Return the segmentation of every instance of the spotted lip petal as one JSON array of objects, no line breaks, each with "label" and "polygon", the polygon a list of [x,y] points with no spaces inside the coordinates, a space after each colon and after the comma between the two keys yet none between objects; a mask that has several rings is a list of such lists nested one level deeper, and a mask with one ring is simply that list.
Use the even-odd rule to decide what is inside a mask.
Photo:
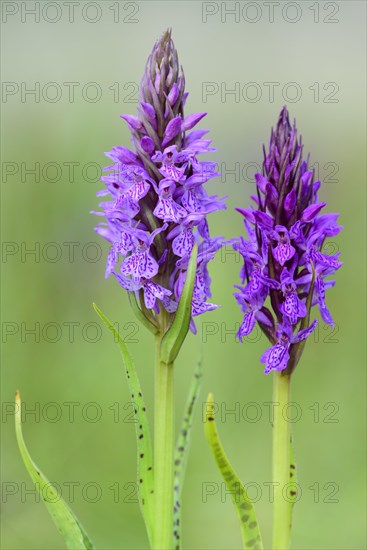
[{"label": "spotted lip petal", "polygon": [[[272,132],[268,151],[264,150],[263,172],[255,174],[257,194],[252,196],[254,205],[249,208],[236,208],[244,218],[244,224],[247,231],[247,240],[241,237],[234,242],[233,248],[243,256],[243,265],[239,274],[244,286],[233,294],[245,315],[238,334],[241,341],[252,329],[256,320],[272,343],[272,347],[265,351],[261,359],[265,366],[266,374],[273,370],[283,370],[288,367],[289,372],[293,371],[303,350],[303,342],[316,327],[316,320],[305,328],[309,321],[311,307],[318,305],[323,322],[333,325],[333,320],[326,303],[326,291],[335,284],[327,278],[342,266],[338,254],[325,254],[325,238],[336,236],[342,228],[337,224],[338,214],[320,214],[327,203],[318,201],[319,181],[314,181],[314,172],[302,158],[302,145],[298,138],[295,124],[291,126],[287,109],[283,107],[276,128]],[[271,311],[263,306],[266,296],[270,297]],[[298,322],[303,329],[297,331]]]}]

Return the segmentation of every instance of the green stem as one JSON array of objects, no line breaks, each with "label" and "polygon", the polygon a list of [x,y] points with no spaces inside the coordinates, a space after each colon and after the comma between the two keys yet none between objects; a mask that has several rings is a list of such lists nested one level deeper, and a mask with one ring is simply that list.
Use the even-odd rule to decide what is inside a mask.
[{"label": "green stem", "polygon": [[155,420],[154,441],[154,511],[155,520],[154,524],[153,549],[158,550],[171,550],[173,542],[173,444],[173,363],[166,364],[161,361],[160,352],[161,336],[157,335],[156,342]]},{"label": "green stem", "polygon": [[274,376],[273,396],[274,410],[273,443],[273,471],[274,493],[273,518],[273,550],[287,550],[289,547],[290,539],[292,507],[289,501],[287,493],[287,489],[290,479],[290,429],[289,422],[286,415],[286,406],[289,402],[290,394],[290,375],[275,371]]}]

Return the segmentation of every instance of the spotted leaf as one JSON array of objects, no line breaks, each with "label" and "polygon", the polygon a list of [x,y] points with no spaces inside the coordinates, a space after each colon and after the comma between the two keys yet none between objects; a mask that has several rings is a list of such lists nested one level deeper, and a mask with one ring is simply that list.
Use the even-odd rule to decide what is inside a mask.
[{"label": "spotted leaf", "polygon": [[232,500],[240,522],[243,545],[245,549],[262,550],[263,548],[261,535],[257,521],[254,507],[242,483],[232,467],[223,449],[216,427],[214,414],[215,408],[212,394],[209,394],[206,405],[205,431],[207,439],[214,457]]}]

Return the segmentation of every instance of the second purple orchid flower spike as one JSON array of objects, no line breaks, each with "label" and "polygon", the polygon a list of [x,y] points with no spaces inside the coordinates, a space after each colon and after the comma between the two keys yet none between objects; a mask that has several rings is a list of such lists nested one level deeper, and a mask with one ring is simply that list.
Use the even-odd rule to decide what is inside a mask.
[{"label": "second purple orchid flower spike", "polygon": [[[185,79],[169,30],[155,44],[147,63],[140,87],[140,97],[137,115],[120,115],[128,124],[134,151],[122,146],[113,147],[106,155],[114,162],[105,169],[108,173],[102,177],[106,188],[97,194],[108,199],[99,204],[103,211],[96,214],[106,219],[95,227],[97,232],[110,242],[111,246],[107,261],[106,277],[113,274],[121,286],[138,298],[138,307],[153,331],[162,329],[162,309],[172,316],[177,308],[186,276],[190,255],[196,242],[198,246],[197,270],[192,307],[192,317],[219,307],[206,301],[211,297],[207,264],[223,244],[221,238],[210,236],[207,218],[208,214],[225,208],[224,201],[208,193],[203,185],[218,175],[215,162],[198,160],[198,155],[215,151],[209,139],[203,138],[209,130],[193,129],[207,113],[197,113],[185,116],[184,109],[188,94],[185,90]],[[192,320],[191,328],[195,333],[195,326]]]},{"label": "second purple orchid flower spike", "polygon": [[[248,239],[241,237],[234,247],[242,256],[244,261],[240,274],[243,286],[238,286],[235,297],[245,315],[238,333],[240,341],[249,334],[257,323],[273,345],[261,357],[267,375],[272,370],[292,372],[300,358],[303,342],[315,329],[318,320],[309,323],[310,312],[312,305],[318,305],[323,322],[333,325],[333,321],[325,300],[326,290],[334,285],[336,281],[327,279],[343,264],[339,261],[339,254],[327,255],[323,250],[325,238],[336,236],[342,228],[337,224],[338,213],[321,213],[326,203],[320,202],[318,196],[321,181],[315,181],[313,171],[308,166],[308,162],[302,159],[303,148],[301,140],[297,139],[296,125],[290,126],[287,108],[283,107],[276,128],[271,135],[269,150],[265,155],[262,174],[256,173],[256,195],[252,196],[254,206],[247,209],[238,209],[243,216]],[[264,304],[269,296],[270,307]]]},{"label": "second purple orchid flower spike", "polygon": [[[264,150],[263,171],[255,174],[256,192],[251,198],[254,204],[249,208],[238,210],[243,217],[248,238],[240,237],[233,246],[243,257],[243,265],[240,274],[242,284],[234,294],[244,316],[238,332],[240,342],[254,329],[256,322],[272,344],[261,356],[265,374],[274,371],[273,466],[274,498],[273,533],[273,549],[284,550],[289,547],[293,505],[296,494],[294,454],[289,422],[283,412],[290,402],[290,380],[303,352],[305,341],[315,329],[318,319],[310,320],[311,308],[317,304],[322,320],[333,326],[333,320],[325,301],[326,290],[334,286],[335,281],[329,277],[342,266],[338,253],[330,255],[325,252],[324,245],[326,239],[337,235],[342,228],[337,224],[338,213],[322,213],[326,203],[319,200],[320,181],[315,181],[314,172],[303,158],[302,140],[297,138],[296,125],[291,126],[287,109],[283,107],[276,128],[272,132],[268,151]],[[289,498],[285,498],[284,493],[291,486]]]}]

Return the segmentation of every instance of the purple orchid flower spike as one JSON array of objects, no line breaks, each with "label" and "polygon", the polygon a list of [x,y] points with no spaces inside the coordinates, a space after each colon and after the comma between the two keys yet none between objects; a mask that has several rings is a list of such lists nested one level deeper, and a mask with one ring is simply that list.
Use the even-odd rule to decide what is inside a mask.
[{"label": "purple orchid flower spike", "polygon": [[[310,324],[310,311],[313,305],[318,305],[323,322],[333,325],[333,320],[325,301],[326,291],[336,283],[328,279],[342,264],[339,260],[339,254],[329,255],[323,251],[326,237],[335,237],[342,229],[337,223],[338,214],[321,213],[326,204],[318,199],[320,181],[314,181],[314,173],[302,158],[302,144],[298,141],[296,126],[289,123],[288,110],[283,107],[276,128],[271,134],[269,149],[265,154],[262,173],[255,174],[257,194],[253,196],[254,206],[246,209],[237,209],[243,217],[248,240],[242,237],[232,245],[241,254],[243,261],[240,276],[245,286],[238,287],[234,295],[244,315],[238,334],[240,341],[251,332],[257,322],[273,345],[261,358],[266,365],[265,373],[275,370],[284,370],[290,374],[298,363],[308,331],[315,328],[315,322]],[[265,307],[266,298],[270,298],[271,310]]]},{"label": "purple orchid flower spike", "polygon": [[[157,328],[161,328],[160,312],[163,308],[169,315],[175,312],[186,277],[187,263],[195,243],[199,246],[210,243],[207,215],[226,207],[221,198],[208,195],[204,185],[218,175],[214,162],[198,160],[199,155],[215,151],[210,145],[210,140],[204,138],[208,131],[194,128],[207,113],[184,114],[184,106],[188,95],[185,91],[185,80],[169,30],[157,41],[148,60],[140,88],[139,104],[136,115],[126,114],[121,116],[128,126],[132,138],[133,150],[120,146],[113,147],[106,155],[113,161],[101,178],[106,188],[97,195],[106,198],[100,205],[103,211],[95,213],[106,218],[106,222],[98,224],[96,231],[110,242],[111,246],[107,261],[106,278],[113,273],[117,281],[124,289],[138,297],[137,302],[143,315]],[[196,296],[191,315],[196,315],[214,307],[205,305],[207,296],[201,293],[199,303]],[[172,320],[165,318],[164,323],[168,327]]]},{"label": "purple orchid flower spike", "polygon": [[[93,212],[101,221],[94,230],[110,244],[105,275],[112,276],[128,295],[131,306],[138,319],[155,337],[155,353],[145,353],[144,360],[155,359],[154,434],[154,450],[150,443],[148,419],[137,371],[126,345],[111,321],[94,305],[96,311],[106,325],[117,337],[124,361],[130,392],[136,401],[135,409],[138,461],[138,496],[151,548],[173,548],[180,544],[180,504],[181,482],[175,478],[174,438],[174,364],[189,330],[196,332],[195,317],[220,307],[211,302],[211,281],[207,266],[225,242],[224,238],[211,236],[208,221],[209,215],[225,208],[224,200],[209,192],[210,181],[218,176],[215,161],[202,160],[202,156],[215,151],[206,135],[208,131],[196,127],[207,113],[188,114],[184,112],[188,94],[185,90],[185,80],[171,36],[168,30],[155,44],[147,62],[141,82],[137,113],[120,115],[129,130],[132,147],[116,146],[105,154],[110,160],[101,179],[105,188],[98,192],[100,212]],[[187,454],[190,427],[194,406],[184,415],[184,442],[178,446],[181,463]],[[199,390],[200,374],[195,374],[190,401],[193,405]]]}]

